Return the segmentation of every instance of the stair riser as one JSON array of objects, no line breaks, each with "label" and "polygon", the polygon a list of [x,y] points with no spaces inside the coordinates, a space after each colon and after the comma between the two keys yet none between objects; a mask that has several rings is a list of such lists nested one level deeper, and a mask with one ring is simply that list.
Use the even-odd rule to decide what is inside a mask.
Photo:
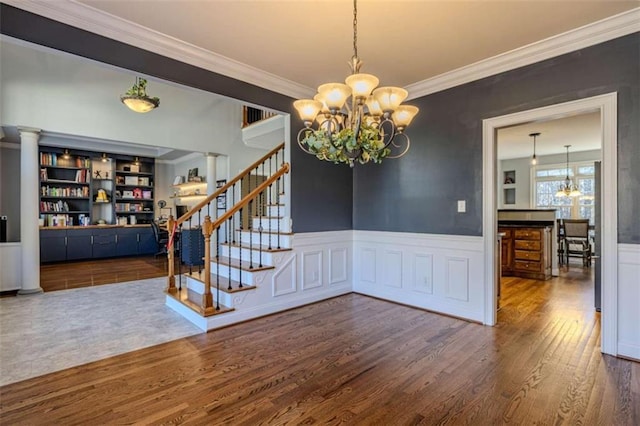
[{"label": "stair riser", "polygon": [[[204,294],[204,283],[193,279],[187,276],[187,288],[199,294]],[[220,299],[219,302],[224,305],[228,307],[233,307],[233,295],[230,293],[226,293],[220,290],[219,295]],[[211,286],[211,292],[215,303],[217,294],[216,289],[216,284],[214,279],[212,279]]]},{"label": "stair riser", "polygon": [[276,232],[279,230],[281,232],[291,232],[291,222],[290,218],[285,217],[280,219],[276,218],[271,218],[263,217],[261,220],[258,216],[252,219],[252,224],[253,230],[257,231],[261,225],[263,230],[263,231],[267,231]]},{"label": "stair riser", "polygon": [[284,216],[285,208],[284,204],[280,206],[269,206],[266,208],[266,214],[267,216],[278,217]]},{"label": "stair riser", "polygon": [[[242,248],[242,259],[244,264],[245,260],[248,263],[250,259],[250,255],[255,267],[259,264],[260,261],[262,265],[273,265],[273,253],[263,251],[261,257],[259,251],[255,249],[251,250],[247,248]],[[222,256],[231,258],[240,259],[240,248],[236,247],[231,247],[231,251],[229,246],[221,246],[222,252]]]},{"label": "stair riser", "polygon": [[[278,248],[278,235],[274,234],[262,233],[262,239],[258,232],[253,232],[253,236],[252,238],[253,244],[258,244],[262,245],[267,246],[271,245],[272,248]],[[280,248],[291,248],[291,235],[280,235],[279,242]],[[241,231],[240,234],[240,241],[244,244],[249,244],[249,231]]]},{"label": "stair riser", "polygon": [[[263,273],[265,271],[253,272],[242,270],[242,283],[245,284],[253,285],[254,281],[254,276],[258,273]],[[240,270],[237,268],[231,266],[231,274],[230,279],[236,281],[240,282]],[[220,265],[219,276],[229,278],[229,265]],[[211,273],[215,275],[216,273],[216,265],[215,261],[211,261]]]}]

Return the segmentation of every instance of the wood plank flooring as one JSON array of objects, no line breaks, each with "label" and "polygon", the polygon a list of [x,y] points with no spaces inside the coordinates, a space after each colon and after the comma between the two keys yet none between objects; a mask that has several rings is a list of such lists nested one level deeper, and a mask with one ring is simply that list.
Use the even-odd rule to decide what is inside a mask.
[{"label": "wood plank flooring", "polygon": [[40,266],[40,282],[44,292],[124,282],[167,276],[167,256],[140,256],[138,257],[129,257],[46,264]]},{"label": "wood plank flooring", "polygon": [[0,424],[94,425],[111,424],[216,424],[243,425],[276,424],[425,425],[443,424],[640,425],[640,364],[599,354],[599,315],[593,312],[589,273],[573,267],[565,277],[542,282],[517,278],[505,279],[498,326],[487,327],[359,295],[352,294],[204,334],[183,339],[5,386],[0,389]]}]

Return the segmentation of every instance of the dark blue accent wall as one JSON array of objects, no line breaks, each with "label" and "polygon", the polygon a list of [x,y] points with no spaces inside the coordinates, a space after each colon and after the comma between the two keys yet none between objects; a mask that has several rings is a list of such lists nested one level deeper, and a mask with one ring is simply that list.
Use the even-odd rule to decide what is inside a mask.
[{"label": "dark blue accent wall", "polygon": [[[410,152],[402,159],[385,161],[382,165],[356,167],[354,172],[353,199],[354,229],[480,236],[482,232],[482,120],[507,114],[612,92],[618,92],[618,239],[620,243],[640,244],[640,32],[627,36],[410,101],[421,109],[408,131],[412,143]],[[456,200],[467,200],[467,214],[456,214]]]},{"label": "dark blue accent wall", "polygon": [[[171,59],[154,53],[57,22],[4,4],[0,4],[0,33],[13,37],[101,62],[149,75],[165,80],[192,87],[292,114],[291,133],[295,136],[303,124],[295,118],[297,114],[292,107],[292,98],[266,89]],[[323,163],[299,150],[294,142],[291,158],[291,190],[293,230],[297,232],[307,232],[352,229],[352,173],[349,167]]]}]

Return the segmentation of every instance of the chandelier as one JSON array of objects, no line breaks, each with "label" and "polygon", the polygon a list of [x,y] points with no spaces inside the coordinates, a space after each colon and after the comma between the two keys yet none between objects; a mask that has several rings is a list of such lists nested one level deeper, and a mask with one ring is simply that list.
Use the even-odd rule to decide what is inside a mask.
[{"label": "chandelier", "polygon": [[575,186],[569,177],[569,147],[572,145],[565,145],[566,151],[566,171],[567,173],[564,182],[561,186],[558,191],[555,195],[557,197],[577,197],[581,195],[581,194],[576,185]]},{"label": "chandelier", "polygon": [[347,163],[353,168],[355,161],[364,164],[370,161],[379,163],[385,158],[399,158],[407,152],[410,146],[410,141],[404,131],[418,112],[419,108],[409,105],[401,105],[408,95],[407,91],[398,87],[378,87],[379,79],[373,75],[360,73],[362,62],[358,57],[357,46],[357,0],[353,2],[353,55],[349,63],[352,74],[346,78],[345,83],[329,83],[320,85],[314,99],[297,100],[293,104],[305,126],[297,135],[297,141],[301,149],[308,154],[315,155],[318,159],[338,163]]},{"label": "chandelier", "polygon": [[146,93],[147,80],[136,76],[136,83],[124,94],[120,98],[125,105],[132,110],[139,113],[146,113],[158,107],[160,102],[159,97],[149,97]]}]

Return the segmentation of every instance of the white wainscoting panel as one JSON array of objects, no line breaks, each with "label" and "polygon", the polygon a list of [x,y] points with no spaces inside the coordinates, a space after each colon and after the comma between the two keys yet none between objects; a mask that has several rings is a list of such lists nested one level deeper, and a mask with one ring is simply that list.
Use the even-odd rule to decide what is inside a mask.
[{"label": "white wainscoting panel", "polygon": [[355,292],[476,321],[482,322],[484,313],[484,258],[482,237],[367,231],[354,231],[354,257],[353,288]]},{"label": "white wainscoting panel", "polygon": [[468,270],[469,258],[451,257],[445,257],[446,264],[445,293],[447,298],[465,301],[465,302],[469,300],[469,274]]},{"label": "white wainscoting panel", "polygon": [[402,252],[397,250],[385,250],[383,257],[385,266],[383,270],[383,284],[389,287],[402,288]]},{"label": "white wainscoting panel", "polygon": [[360,251],[359,272],[361,277],[361,281],[367,283],[376,283],[376,250],[368,248],[362,248]]},{"label": "white wainscoting panel", "polygon": [[296,271],[296,256],[295,254],[277,269],[272,278],[272,293],[273,297],[283,296],[288,294],[295,293],[297,288]]},{"label": "white wainscoting panel", "polygon": [[351,264],[348,259],[349,250],[346,246],[341,248],[329,249],[329,285],[343,283],[349,279],[349,271]]},{"label": "white wainscoting panel", "polygon": [[303,291],[322,286],[322,250],[316,250],[302,253],[301,271],[302,279],[301,284]]},{"label": "white wainscoting panel", "polygon": [[417,292],[429,294],[433,294],[433,255],[422,253],[414,253],[413,260],[413,290]]},{"label": "white wainscoting panel", "polygon": [[618,334],[618,354],[624,356],[640,360],[640,245],[626,244],[618,244]]}]

